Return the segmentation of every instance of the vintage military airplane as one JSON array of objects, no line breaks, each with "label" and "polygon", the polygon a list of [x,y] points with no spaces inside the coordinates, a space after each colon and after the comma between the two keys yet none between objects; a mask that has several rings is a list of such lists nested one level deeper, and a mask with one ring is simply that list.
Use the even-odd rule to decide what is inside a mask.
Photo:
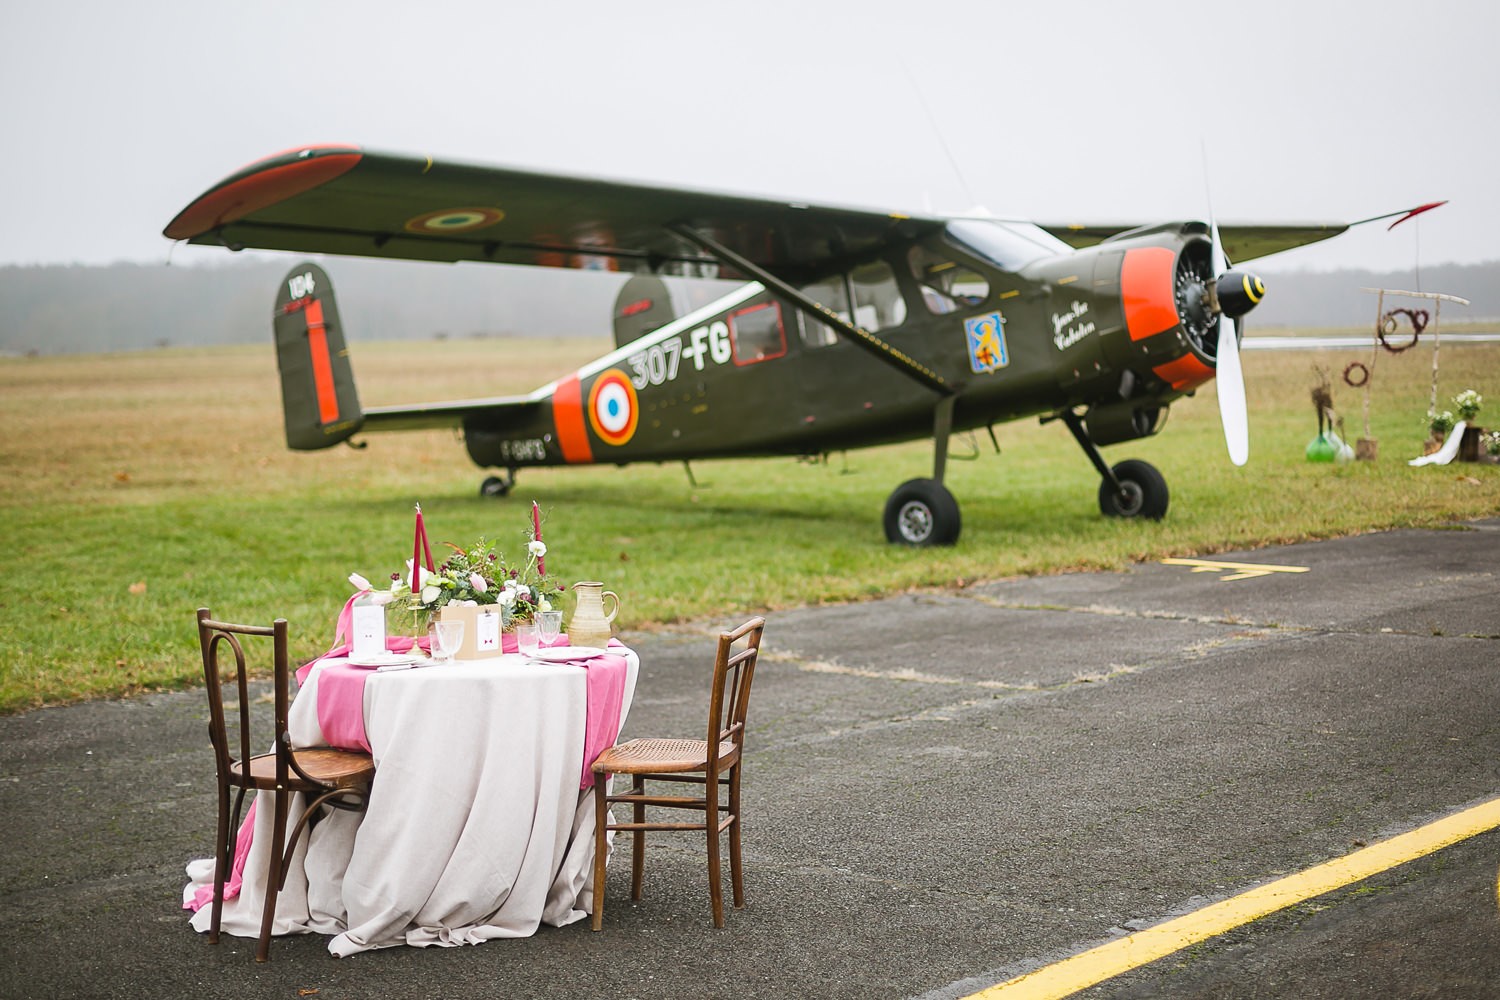
[{"label": "vintage military airplane", "polygon": [[[1217,375],[1230,459],[1242,465],[1249,447],[1235,323],[1265,292],[1260,280],[1227,265],[1338,235],[1348,224],[1223,226],[1184,222],[1145,226],[1042,226],[998,219],[927,216],[795,203],[377,153],[350,146],[311,146],[276,154],[232,174],[188,205],[164,230],[166,237],[202,244],[436,261],[478,261],[633,272],[616,302],[615,351],[525,396],[361,408],[328,276],[312,263],[293,267],[278,295],[274,319],[288,443],[294,449],[326,448],[362,431],[460,426],[472,461],[507,473],[484,481],[483,493],[505,494],[520,467],[772,455],[818,456],[832,451],[931,436],[935,446],[934,476],[903,482],[885,504],[884,527],[890,541],[912,545],[952,544],[960,534],[960,508],[943,484],[950,434],[1029,416],[1064,423],[1100,474],[1099,503],[1106,516],[1162,518],[1169,492],[1160,472],[1141,460],[1106,464],[1097,448],[1157,433],[1171,404]],[[746,283],[713,304],[678,317],[661,275],[733,277]]]}]

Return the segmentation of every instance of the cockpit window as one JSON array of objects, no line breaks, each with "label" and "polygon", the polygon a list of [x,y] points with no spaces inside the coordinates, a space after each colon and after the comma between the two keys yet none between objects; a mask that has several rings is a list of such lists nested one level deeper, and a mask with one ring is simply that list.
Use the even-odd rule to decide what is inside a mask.
[{"label": "cockpit window", "polygon": [[949,238],[995,263],[1006,270],[1015,271],[1040,258],[1071,251],[1070,247],[1038,227],[1030,224],[985,220],[966,219],[950,221],[945,228]]},{"label": "cockpit window", "polygon": [[924,302],[932,313],[941,315],[981,304],[989,294],[989,285],[984,276],[956,258],[919,244],[909,251],[908,260],[912,273],[919,284]]}]

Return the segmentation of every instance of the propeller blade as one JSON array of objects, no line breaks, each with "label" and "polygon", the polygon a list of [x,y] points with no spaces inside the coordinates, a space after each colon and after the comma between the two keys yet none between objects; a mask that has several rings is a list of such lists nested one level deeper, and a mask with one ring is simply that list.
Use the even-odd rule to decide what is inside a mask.
[{"label": "propeller blade", "polygon": [[1218,399],[1227,448],[1231,462],[1237,466],[1246,465],[1249,454],[1248,419],[1245,388],[1234,321],[1221,314],[1219,321],[1219,333],[1216,354],[1217,372],[1216,376]]},{"label": "propeller blade", "polygon": [[[1247,404],[1235,322],[1224,314],[1221,307],[1218,323],[1218,337],[1216,349],[1216,380],[1221,419],[1228,453],[1232,463],[1239,467],[1248,462],[1249,448]],[[1210,232],[1216,292],[1218,282],[1229,269],[1229,261],[1225,254],[1216,222],[1210,218]]]}]

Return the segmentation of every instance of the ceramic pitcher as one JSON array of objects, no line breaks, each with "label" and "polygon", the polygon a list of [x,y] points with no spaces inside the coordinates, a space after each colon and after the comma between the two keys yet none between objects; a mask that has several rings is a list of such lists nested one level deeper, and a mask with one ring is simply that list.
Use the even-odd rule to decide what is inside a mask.
[{"label": "ceramic pitcher", "polygon": [[[617,615],[619,604],[617,595],[609,591],[603,591],[603,582],[578,582],[573,585],[576,603],[567,631],[570,645],[604,647],[611,636],[611,624]],[[604,598],[609,598],[613,605],[607,616],[604,610]]]}]

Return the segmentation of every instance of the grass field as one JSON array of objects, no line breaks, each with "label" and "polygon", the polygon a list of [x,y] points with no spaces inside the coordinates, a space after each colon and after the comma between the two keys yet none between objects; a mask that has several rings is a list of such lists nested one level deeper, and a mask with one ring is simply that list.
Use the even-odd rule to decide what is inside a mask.
[{"label": "grass field", "polygon": [[[869,598],[915,588],[948,588],[1008,576],[1087,568],[1500,514],[1500,465],[1408,468],[1424,439],[1432,356],[1425,345],[1401,355],[1381,354],[1373,379],[1372,430],[1381,450],[1378,462],[1335,466],[1306,463],[1302,450],[1317,429],[1309,397],[1314,363],[1332,367],[1349,438],[1361,436],[1362,394],[1336,381],[1345,364],[1370,352],[1255,353],[1245,356],[1253,432],[1251,465],[1237,470],[1225,459],[1213,387],[1177,405],[1162,435],[1105,450],[1110,462],[1138,456],[1159,466],[1172,490],[1171,511],[1160,524],[1104,520],[1096,507],[1097,477],[1064,428],[1032,421],[996,427],[1001,455],[979,434],[978,461],[950,461],[948,483],[963,507],[963,537],[952,549],[904,550],[885,545],[879,519],[888,492],[906,478],[930,474],[931,444],[917,443],[833,456],[827,464],[768,460],[696,463],[696,489],[677,465],[529,471],[504,501],[478,498],[479,478],[453,433],[423,432],[370,436],[368,448],[292,454],[283,445],[275,357],[269,344],[250,347],[0,360],[4,536],[15,561],[1,575],[0,711],[193,684],[200,675],[192,611],[202,604],[235,621],[291,620],[294,655],[305,660],[327,646],[353,570],[377,580],[400,567],[410,548],[412,504],[421,501],[433,541],[464,543],[484,534],[510,552],[522,549],[533,498],[544,510],[549,569],[562,580],[599,579],[620,595],[626,628],[704,618],[718,625],[767,609]],[[604,340],[357,343],[353,357],[364,403],[378,404],[520,392],[552,379],[610,346]],[[1492,425],[1500,425],[1500,346],[1442,347],[1441,402],[1472,386],[1487,398]]]}]

